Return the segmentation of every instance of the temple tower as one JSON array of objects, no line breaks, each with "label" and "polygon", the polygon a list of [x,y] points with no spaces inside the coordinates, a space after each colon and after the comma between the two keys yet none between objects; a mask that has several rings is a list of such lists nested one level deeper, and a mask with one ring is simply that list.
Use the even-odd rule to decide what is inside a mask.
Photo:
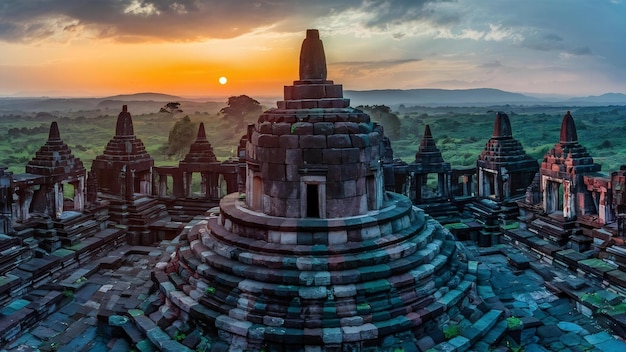
[{"label": "temple tower", "polygon": [[[421,141],[413,163],[409,166],[412,177],[411,188],[411,197],[415,204],[423,204],[435,200],[442,201],[447,201],[449,197],[449,188],[451,168],[450,163],[445,162],[440,151],[437,147],[429,125],[426,124],[423,137]],[[429,182],[429,175],[434,175],[435,178]]]},{"label": "temple tower", "polygon": [[544,156],[540,171],[540,191],[542,195],[543,209],[548,214],[552,214],[558,217],[562,216],[566,220],[574,220],[578,215],[597,214],[610,203],[610,192],[593,197],[592,193],[587,191],[584,180],[584,175],[593,175],[601,170],[601,166],[595,163],[585,148],[579,144],[574,120],[569,110],[564,116],[562,122],[559,142]]},{"label": "temple tower", "polygon": [[150,231],[149,225],[168,216],[166,208],[155,199],[151,197],[152,187],[152,171],[154,164],[153,158],[148,154],[142,141],[135,136],[132,118],[128,110],[127,105],[123,105],[122,110],[118,116],[115,135],[108,143],[103,153],[93,161],[91,170],[97,181],[98,196],[110,203],[109,212],[112,220],[120,224],[129,226],[126,237],[127,243],[134,244],[151,245],[157,241],[157,235]]},{"label": "temple tower", "polygon": [[327,80],[323,46],[316,30],[308,30],[301,52],[300,80],[294,81],[294,85],[285,87],[285,100],[278,102],[278,109],[270,110],[261,115],[255,128],[250,135],[247,148],[248,164],[246,203],[250,209],[273,216],[301,218],[331,218],[360,215],[380,209],[382,202],[383,184],[379,145],[383,136],[381,127],[371,123],[369,116],[361,111],[349,107],[349,100],[342,97],[342,86]]},{"label": "temple tower", "polygon": [[477,242],[482,246],[496,245],[500,243],[501,227],[514,223],[518,220],[518,209],[515,202],[525,197],[526,189],[531,183],[538,169],[538,162],[526,154],[521,144],[513,138],[511,125],[508,115],[502,112],[498,112],[495,117],[493,133],[476,162],[476,168],[478,177],[477,198],[473,204],[469,204],[468,208],[483,226]]},{"label": "temple tower", "polygon": [[[19,214],[25,215],[30,211],[41,213],[49,216],[54,219],[60,218],[64,210],[64,187],[71,186],[73,195],[71,210],[82,211],[84,206],[86,171],[81,160],[74,157],[70,149],[61,139],[57,122],[51,123],[48,140],[36,153],[32,160],[26,166],[26,173],[43,177],[43,183],[38,190],[33,190],[31,202],[25,198],[18,200]],[[21,221],[27,220],[28,216],[24,219],[22,215]]]},{"label": "temple tower", "polygon": [[[171,260],[158,264],[153,276],[166,300],[163,309],[182,312],[176,317],[204,327],[220,340],[242,350],[321,351],[360,350],[378,347],[387,336],[397,348],[407,338],[414,343],[427,331],[441,329],[436,320],[450,310],[468,303],[464,298],[471,288],[474,275],[465,276],[467,266],[459,262],[452,234],[401,195],[383,191],[381,159],[383,128],[371,122],[367,113],[349,107],[348,99],[343,98],[342,87],[326,79],[324,52],[317,30],[308,30],[301,51],[300,79],[285,88],[285,98],[273,109],[264,112],[248,131],[246,192],[231,194],[221,199],[219,216],[195,223],[180,235],[178,247]],[[501,311],[492,313],[497,318]]]},{"label": "temple tower", "polygon": [[93,162],[91,170],[95,173],[98,183],[99,191],[106,194],[122,197],[127,200],[131,200],[138,196],[151,195],[151,173],[154,162],[153,158],[148,154],[142,141],[135,136],[131,114],[128,112],[127,105],[123,105],[122,111],[118,116],[115,135],[108,143],[102,155],[97,156]]},{"label": "temple tower", "polygon": [[190,149],[183,160],[179,162],[179,167],[182,171],[185,188],[185,197],[193,197],[191,186],[193,173],[199,173],[201,177],[201,188],[200,192],[202,196],[208,199],[217,200],[221,198],[224,194],[220,194],[218,181],[219,177],[219,167],[220,163],[217,159],[214,153],[211,145],[207,139],[205,130],[204,123],[200,123],[196,140],[191,144]]},{"label": "temple tower", "polygon": [[498,112],[495,119],[493,135],[486,144],[477,161],[478,185],[478,197],[491,199],[497,201],[505,201],[525,194],[526,189],[531,182],[538,169],[538,162],[526,154],[522,146],[512,135],[512,131],[508,115],[502,112]]}]

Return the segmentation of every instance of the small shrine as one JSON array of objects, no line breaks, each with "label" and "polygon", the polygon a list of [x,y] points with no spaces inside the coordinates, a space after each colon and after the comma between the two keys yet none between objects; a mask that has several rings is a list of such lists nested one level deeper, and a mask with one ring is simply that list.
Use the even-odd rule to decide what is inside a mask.
[{"label": "small shrine", "polygon": [[151,194],[152,177],[151,173],[154,162],[153,158],[148,154],[142,141],[135,136],[131,114],[128,110],[127,105],[123,105],[122,110],[118,116],[115,135],[108,143],[103,153],[97,156],[91,165],[98,182],[99,192],[120,197],[127,200],[131,200],[138,196]]},{"label": "small shrine", "polygon": [[[53,121],[50,127],[48,140],[36,153],[32,160],[26,166],[26,173],[14,176],[13,187],[18,197],[16,213],[16,221],[23,223],[28,221],[34,213],[40,216],[48,216],[53,219],[58,219],[62,217],[64,210],[82,211],[84,207],[86,171],[81,160],[74,157],[70,149],[61,139],[57,123]],[[64,193],[69,193],[73,196],[65,203]]]}]

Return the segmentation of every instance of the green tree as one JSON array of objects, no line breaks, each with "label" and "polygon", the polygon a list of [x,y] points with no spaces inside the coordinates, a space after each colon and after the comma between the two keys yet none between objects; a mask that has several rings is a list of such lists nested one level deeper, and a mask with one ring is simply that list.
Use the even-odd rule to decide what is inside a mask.
[{"label": "green tree", "polygon": [[401,132],[402,128],[400,120],[396,114],[392,112],[391,108],[385,105],[375,105],[371,106],[367,105],[365,106],[361,106],[357,107],[368,113],[373,120],[379,123],[384,127],[385,133],[388,137],[392,138],[396,138],[400,137]]},{"label": "green tree", "polygon": [[162,107],[161,107],[159,112],[167,113],[171,115],[173,118],[176,114],[184,112],[183,111],[180,107],[181,104],[177,102],[170,102],[168,103]]},{"label": "green tree", "polygon": [[227,104],[228,106],[221,109],[220,112],[224,114],[224,118],[235,122],[237,128],[241,128],[244,126],[244,122],[247,117],[258,117],[262,111],[262,107],[258,101],[246,95],[242,95],[238,96],[232,96],[228,98]]},{"label": "green tree", "polygon": [[185,155],[188,151],[190,146],[196,139],[198,127],[196,123],[193,123],[188,115],[186,115],[175,123],[169,133],[166,153],[168,157],[177,157],[179,158]]}]

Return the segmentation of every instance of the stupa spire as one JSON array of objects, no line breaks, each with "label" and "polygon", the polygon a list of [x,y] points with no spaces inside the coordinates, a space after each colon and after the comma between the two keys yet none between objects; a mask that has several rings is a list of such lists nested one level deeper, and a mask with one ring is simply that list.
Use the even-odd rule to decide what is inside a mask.
[{"label": "stupa spire", "polygon": [[134,136],[134,131],[133,124],[131,114],[128,112],[127,105],[123,105],[122,110],[118,116],[116,127],[116,136]]},{"label": "stupa spire", "polygon": [[58,125],[56,121],[55,121],[53,122],[52,122],[50,127],[48,140],[51,141],[61,140],[60,139],[60,133],[58,127]]},{"label": "stupa spire", "polygon": [[427,138],[431,138],[431,139],[433,138],[432,135],[430,128],[431,127],[427,124],[425,128],[424,134],[423,138],[425,139]]},{"label": "stupa spire", "polygon": [[204,124],[202,121],[199,126],[196,141],[205,141],[207,140],[205,130]]},{"label": "stupa spire", "polygon": [[512,130],[509,118],[507,114],[503,112],[498,112],[495,121],[494,125],[493,138],[504,137],[512,137]]},{"label": "stupa spire", "polygon": [[327,80],[327,71],[326,62],[323,44],[319,37],[319,31],[316,29],[308,29],[304,40],[301,47],[299,72],[300,80]]},{"label": "stupa spire", "polygon": [[563,118],[561,127],[560,138],[560,143],[577,143],[577,133],[575,123],[570,111],[567,111]]}]

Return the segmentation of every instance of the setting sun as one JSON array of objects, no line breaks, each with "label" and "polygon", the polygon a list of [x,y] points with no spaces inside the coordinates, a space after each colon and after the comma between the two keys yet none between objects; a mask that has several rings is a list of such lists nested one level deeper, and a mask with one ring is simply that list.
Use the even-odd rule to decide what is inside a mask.
[{"label": "setting sun", "polygon": [[225,85],[227,82],[228,81],[226,77],[223,76],[219,78],[218,81],[221,85]]}]

